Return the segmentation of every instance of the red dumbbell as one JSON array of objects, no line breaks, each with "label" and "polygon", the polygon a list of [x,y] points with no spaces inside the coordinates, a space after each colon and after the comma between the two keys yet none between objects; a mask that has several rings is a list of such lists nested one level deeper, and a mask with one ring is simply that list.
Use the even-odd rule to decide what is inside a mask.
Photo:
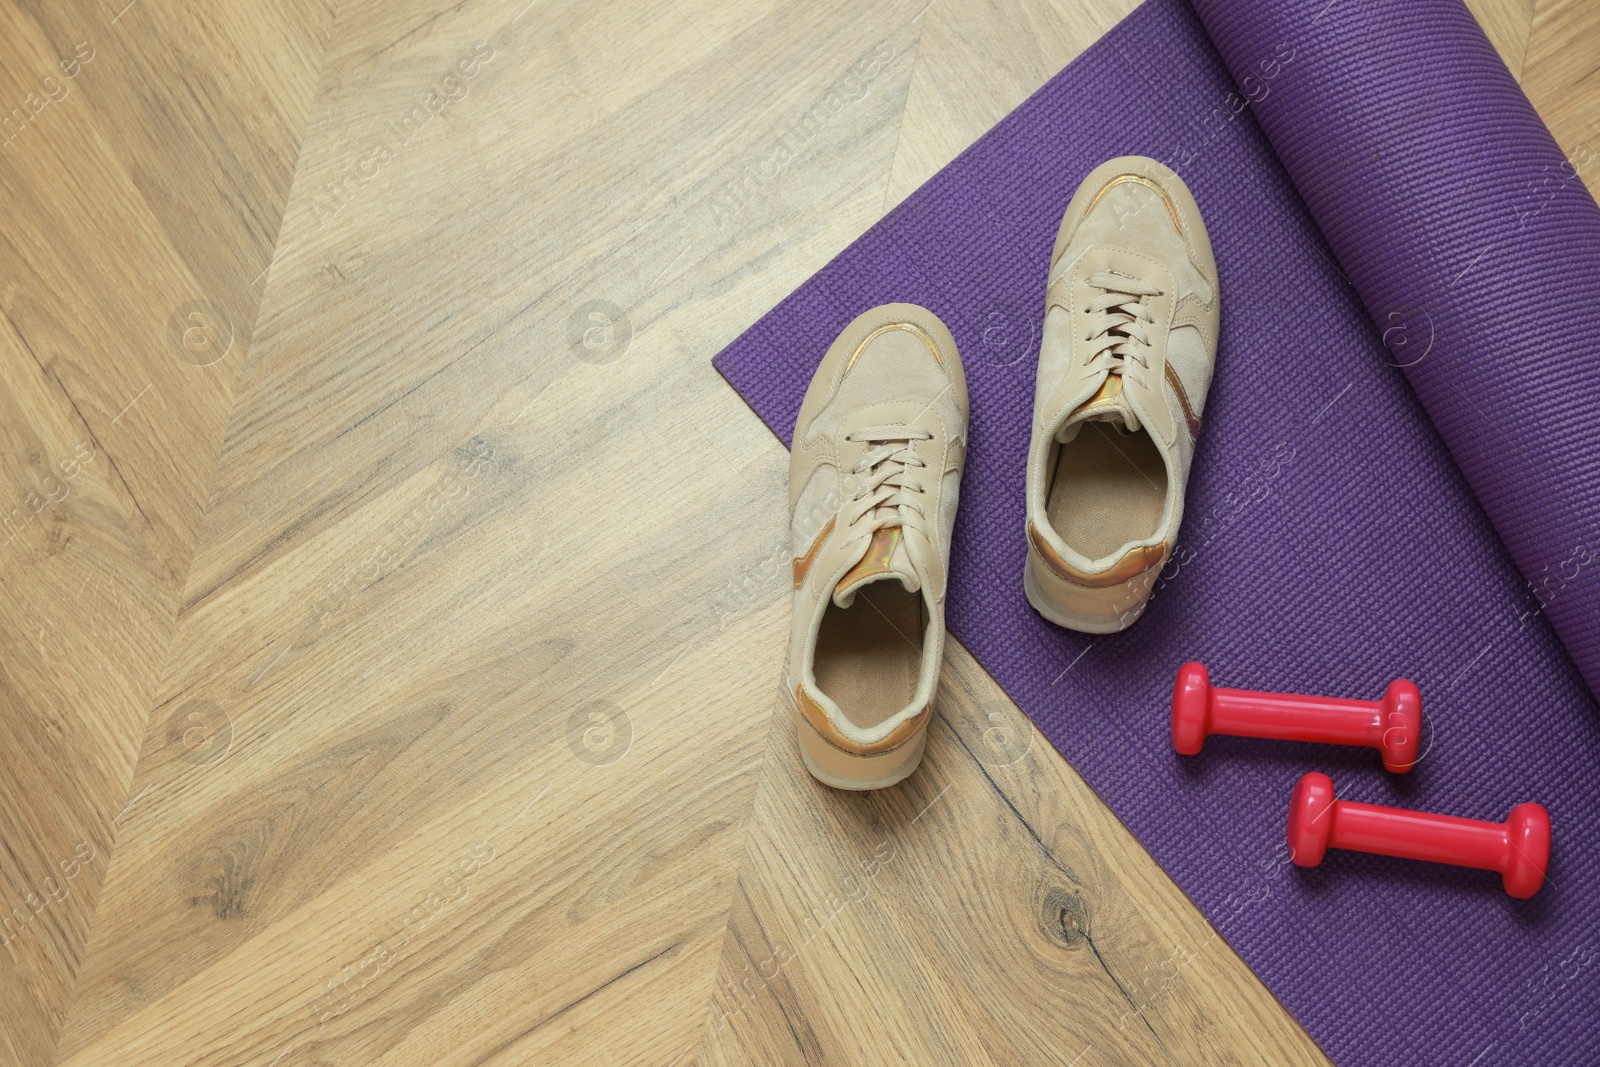
[{"label": "red dumbbell", "polygon": [[1197,755],[1208,735],[1217,734],[1364,746],[1379,749],[1386,769],[1399,774],[1410,770],[1417,760],[1422,721],[1420,693],[1414,684],[1405,678],[1391,682],[1380,701],[1372,701],[1213,688],[1204,665],[1190,661],[1179,669],[1172,696],[1171,725],[1174,747],[1182,755]]},{"label": "red dumbbell", "polygon": [[1320,864],[1328,847],[1498,871],[1507,894],[1520,899],[1531,898],[1542,885],[1548,864],[1551,835],[1550,815],[1542,805],[1530,802],[1515,805],[1503,824],[1334,799],[1335,789],[1328,776],[1313,771],[1300,778],[1291,797],[1287,826],[1288,845],[1293,862],[1306,868]]}]

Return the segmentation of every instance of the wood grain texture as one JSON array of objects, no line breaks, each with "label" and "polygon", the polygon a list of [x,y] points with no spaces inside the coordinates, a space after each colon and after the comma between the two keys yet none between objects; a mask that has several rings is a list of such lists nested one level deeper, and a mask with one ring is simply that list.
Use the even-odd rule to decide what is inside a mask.
[{"label": "wood grain texture", "polygon": [[[804,774],[777,690],[787,628],[786,453],[708,364],[711,356],[1132,9],[1132,0],[753,5],[560,0],[299,0],[217,9],[172,0],[0,10],[3,98],[19,100],[84,38],[96,55],[0,154],[0,181],[18,208],[0,227],[1,492],[38,516],[1,549],[0,900],[23,908],[51,876],[54,901],[0,951],[0,1063],[90,1065],[902,1064],[1325,1064],[1319,1051],[1097,798],[958,645],[951,644],[925,767],[903,786],[869,795],[835,794]],[[1600,16],[1584,1],[1473,0],[1474,10],[1570,152],[1600,115],[1591,83]],[[1269,856],[1239,898],[1261,907],[1284,866]],[[222,319],[235,341],[217,363],[203,364]]]},{"label": "wood grain texture", "polygon": [[1520,80],[1523,76],[1536,0],[1465,0],[1467,4],[1511,73]]},{"label": "wood grain texture", "polygon": [[1581,178],[1592,193],[1600,193],[1600,7],[1582,0],[1539,0],[1533,17],[1527,51],[1527,68],[1522,79],[1523,87],[1567,155],[1570,166],[1567,173]]},{"label": "wood grain texture", "polygon": [[[1277,1004],[1259,995],[1259,982],[1143,852],[1123,827],[960,646],[953,646],[941,683],[942,705],[921,771],[903,787],[861,796],[842,795],[814,783],[801,767],[792,728],[777,719],[754,808],[706,1036],[704,1063],[1216,1064],[1221,1063],[1324,1064],[1328,1062]],[[1281,857],[1239,877],[1253,907],[1269,906],[1272,884],[1286,875],[1287,860]]]},{"label": "wood grain texture", "polygon": [[7,386],[0,405],[0,844],[0,990],[0,1062],[28,1067],[51,1063],[151,704],[173,632],[179,601],[260,292],[251,282],[270,258],[332,14],[316,2],[263,3],[239,10],[165,1],[132,9],[70,1],[29,9],[0,6],[0,181],[7,207],[0,237],[0,373]]}]

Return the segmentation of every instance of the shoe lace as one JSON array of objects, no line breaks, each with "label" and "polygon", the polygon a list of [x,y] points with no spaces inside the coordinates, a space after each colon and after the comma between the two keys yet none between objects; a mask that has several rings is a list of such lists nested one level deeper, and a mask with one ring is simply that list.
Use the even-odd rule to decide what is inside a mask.
[{"label": "shoe lace", "polygon": [[872,529],[895,524],[921,529],[924,523],[923,503],[926,491],[916,472],[927,465],[914,451],[914,442],[933,439],[931,432],[907,425],[887,426],[860,428],[845,436],[847,441],[877,445],[863,454],[844,483],[845,501],[843,510],[846,526],[852,526],[868,518]]},{"label": "shoe lace", "polygon": [[1162,296],[1160,289],[1140,279],[1114,271],[1100,271],[1089,276],[1088,285],[1102,292],[1085,309],[1085,314],[1101,316],[1096,320],[1092,320],[1085,340],[1091,344],[1090,364],[1109,354],[1108,368],[1111,373],[1124,373],[1130,360],[1148,371],[1148,351],[1151,347],[1148,326],[1154,322],[1154,317],[1145,302],[1146,298]]}]

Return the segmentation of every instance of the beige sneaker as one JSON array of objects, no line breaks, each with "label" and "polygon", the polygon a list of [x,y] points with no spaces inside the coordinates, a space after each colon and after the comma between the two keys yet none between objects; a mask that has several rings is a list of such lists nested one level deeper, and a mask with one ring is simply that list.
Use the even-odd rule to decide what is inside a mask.
[{"label": "beige sneaker", "polygon": [[812,379],[795,424],[790,467],[794,597],[787,683],[805,762],[813,776],[832,787],[862,790],[889,786],[911,774],[920,763],[942,660],[948,553],[965,453],[968,403],[963,370],[951,332],[929,311],[913,305],[890,303],[857,317],[830,347]]},{"label": "beige sneaker", "polygon": [[1060,226],[1050,267],[1026,485],[1028,551],[1023,586],[1037,612],[1059,625],[1092,634],[1119,631],[1138,619],[1176,539],[1197,433],[1215,362],[1219,316],[1218,282],[1210,242],[1192,194],[1173,171],[1149,158],[1121,156],[1096,168],[1076,190]]}]

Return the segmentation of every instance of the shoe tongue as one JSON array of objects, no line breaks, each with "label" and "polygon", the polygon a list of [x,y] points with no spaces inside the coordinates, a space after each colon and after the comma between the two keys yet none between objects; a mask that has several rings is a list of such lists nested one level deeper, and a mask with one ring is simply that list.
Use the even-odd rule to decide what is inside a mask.
[{"label": "shoe tongue", "polygon": [[908,592],[920,591],[921,582],[913,568],[901,526],[881,527],[874,532],[860,560],[837,582],[832,601],[840,608],[851,607],[859,590],[872,583],[897,578]]},{"label": "shoe tongue", "polygon": [[1074,436],[1076,427],[1083,422],[1094,421],[1114,424],[1125,430],[1133,431],[1139,429],[1139,420],[1128,406],[1123,389],[1123,380],[1120,374],[1113,373],[1108,375],[1097,392],[1071,413],[1057,432],[1057,439],[1064,442]]}]

